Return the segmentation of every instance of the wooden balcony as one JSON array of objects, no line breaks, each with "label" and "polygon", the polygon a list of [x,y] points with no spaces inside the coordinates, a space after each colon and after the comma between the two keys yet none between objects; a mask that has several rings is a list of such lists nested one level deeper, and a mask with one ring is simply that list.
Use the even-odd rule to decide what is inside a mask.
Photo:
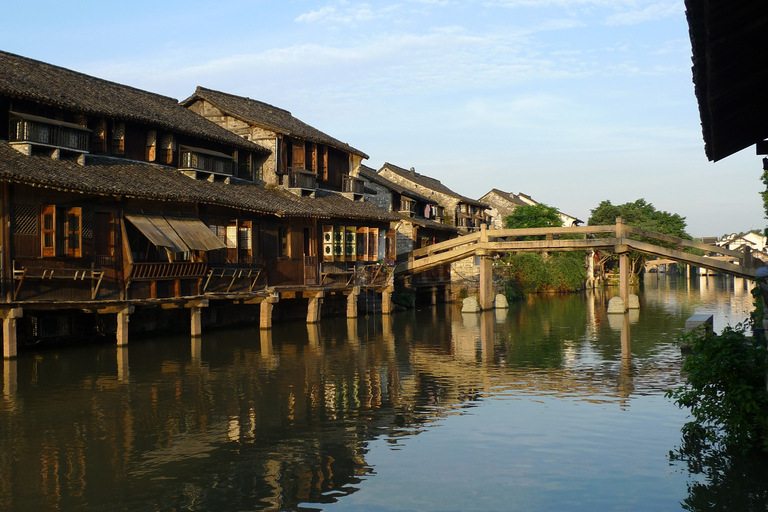
[{"label": "wooden balcony", "polygon": [[301,168],[290,167],[288,175],[288,188],[294,188],[304,190],[315,190],[317,185],[317,175],[314,173],[305,169]]},{"label": "wooden balcony", "polygon": [[342,178],[342,184],[343,188],[342,191],[346,193],[358,194],[360,195],[364,194],[364,182],[358,178],[348,175],[344,175]]},{"label": "wooden balcony", "polygon": [[10,112],[10,124],[9,143],[14,144],[24,144],[39,145],[84,153],[88,151],[91,130],[75,124],[42,117]]}]

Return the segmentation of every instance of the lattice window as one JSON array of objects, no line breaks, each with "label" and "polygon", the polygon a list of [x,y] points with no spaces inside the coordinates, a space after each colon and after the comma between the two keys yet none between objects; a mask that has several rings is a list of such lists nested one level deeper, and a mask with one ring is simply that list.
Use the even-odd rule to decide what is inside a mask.
[{"label": "lattice window", "polygon": [[13,213],[12,224],[13,233],[16,234],[37,235],[38,231],[38,223],[37,206],[29,204],[15,204]]},{"label": "lattice window", "polygon": [[94,215],[92,210],[88,209],[83,209],[82,214],[82,238],[93,238],[94,224]]}]

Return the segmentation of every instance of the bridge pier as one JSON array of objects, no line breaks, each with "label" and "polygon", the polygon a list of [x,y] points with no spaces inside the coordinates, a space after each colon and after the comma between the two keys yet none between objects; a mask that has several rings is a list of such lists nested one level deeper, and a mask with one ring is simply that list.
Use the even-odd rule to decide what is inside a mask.
[{"label": "bridge pier", "polygon": [[620,291],[619,295],[623,302],[625,310],[626,312],[629,302],[629,257],[627,253],[622,253],[619,258],[620,260]]}]

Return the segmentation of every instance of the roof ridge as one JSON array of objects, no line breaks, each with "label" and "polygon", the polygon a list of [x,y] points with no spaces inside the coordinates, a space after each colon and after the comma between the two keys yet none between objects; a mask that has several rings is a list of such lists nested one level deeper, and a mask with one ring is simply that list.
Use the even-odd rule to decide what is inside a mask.
[{"label": "roof ridge", "polygon": [[129,89],[133,91],[178,103],[178,99],[129,85],[102,78],[89,74],[35,59],[0,50],[0,55],[7,56],[36,66],[42,69],[50,69],[87,79],[118,87],[124,89]]}]

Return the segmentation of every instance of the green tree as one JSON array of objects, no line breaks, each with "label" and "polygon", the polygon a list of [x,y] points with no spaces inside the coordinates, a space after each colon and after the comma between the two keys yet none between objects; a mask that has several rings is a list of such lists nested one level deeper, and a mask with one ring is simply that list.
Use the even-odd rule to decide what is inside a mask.
[{"label": "green tree", "polygon": [[562,221],[556,208],[541,203],[534,205],[521,205],[516,207],[511,214],[503,218],[505,228],[513,229],[526,228],[553,227],[562,227]]},{"label": "green tree", "polygon": [[[692,239],[686,231],[686,219],[678,214],[657,210],[654,206],[643,199],[638,200],[620,205],[614,205],[608,200],[603,201],[595,208],[591,210],[591,215],[588,221],[588,225],[610,225],[615,224],[616,218],[621,217],[625,224],[642,229],[685,239]],[[630,270],[632,279],[636,279],[650,256],[634,251],[630,255]],[[642,237],[632,235],[633,238],[659,244],[659,240],[646,240]],[[611,258],[617,258],[614,254]]]}]

